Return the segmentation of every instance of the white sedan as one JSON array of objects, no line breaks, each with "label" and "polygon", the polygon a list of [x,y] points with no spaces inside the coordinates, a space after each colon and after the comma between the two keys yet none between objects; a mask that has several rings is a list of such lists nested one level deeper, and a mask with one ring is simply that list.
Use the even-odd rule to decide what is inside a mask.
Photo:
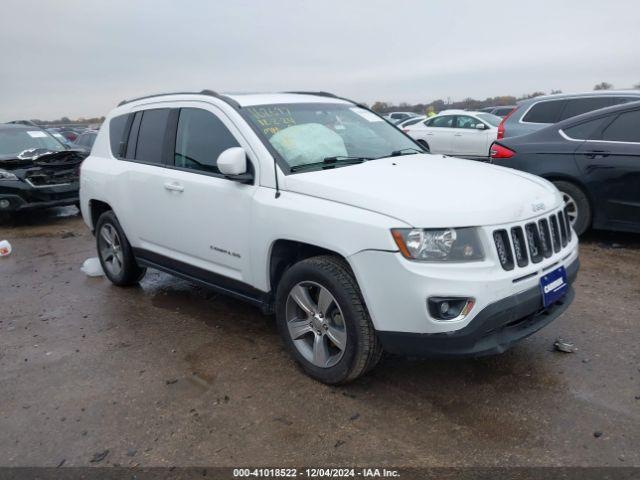
[{"label": "white sedan", "polygon": [[424,121],[403,127],[403,131],[428,147],[431,153],[438,154],[443,154],[468,158],[488,159],[490,147],[497,137],[497,128],[502,120],[499,116],[481,112],[472,112],[460,110],[448,110],[441,113]]}]

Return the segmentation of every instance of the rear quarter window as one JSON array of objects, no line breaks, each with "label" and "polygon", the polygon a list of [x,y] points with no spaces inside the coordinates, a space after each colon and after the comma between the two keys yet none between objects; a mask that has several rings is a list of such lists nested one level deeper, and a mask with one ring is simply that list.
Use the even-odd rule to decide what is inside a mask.
[{"label": "rear quarter window", "polygon": [[521,122],[552,124],[557,122],[566,103],[566,100],[549,100],[536,103],[530,108],[523,118]]},{"label": "rear quarter window", "polygon": [[603,132],[602,137],[602,141],[627,142],[640,143],[640,110],[621,113]]},{"label": "rear quarter window", "polygon": [[124,152],[122,150],[126,142],[125,131],[130,114],[125,114],[112,118],[109,123],[110,148],[113,156],[117,158],[121,158]]},{"label": "rear quarter window", "polygon": [[572,139],[577,140],[587,140],[591,138],[595,135],[605,121],[610,121],[612,117],[604,117],[574,125],[566,128],[563,130],[566,135]]}]

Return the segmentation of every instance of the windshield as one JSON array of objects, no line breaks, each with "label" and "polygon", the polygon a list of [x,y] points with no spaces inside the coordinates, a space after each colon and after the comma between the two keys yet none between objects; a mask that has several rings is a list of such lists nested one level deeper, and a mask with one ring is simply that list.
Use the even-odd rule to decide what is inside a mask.
[{"label": "windshield", "polygon": [[4,128],[0,130],[0,156],[10,156],[17,157],[27,151],[35,149],[43,149],[54,152],[66,150],[63,144],[54,138],[48,133],[42,130],[34,129],[33,130],[20,128]]},{"label": "windshield", "polygon": [[290,168],[322,162],[327,159],[344,157],[369,159],[390,156],[395,152],[404,151],[415,153],[419,146],[383,119],[368,110],[350,104],[333,104],[305,103],[303,104],[287,104],[263,105],[243,108],[249,119]]},{"label": "windshield", "polygon": [[478,119],[479,118],[492,126],[497,127],[499,126],[503,119],[501,117],[488,113],[481,113],[477,114]]}]

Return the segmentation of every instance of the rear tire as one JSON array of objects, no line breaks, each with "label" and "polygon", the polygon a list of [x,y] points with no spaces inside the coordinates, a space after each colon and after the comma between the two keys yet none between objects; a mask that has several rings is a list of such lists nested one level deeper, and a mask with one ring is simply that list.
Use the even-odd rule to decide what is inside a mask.
[{"label": "rear tire", "polygon": [[146,268],[139,267],[135,259],[131,247],[113,211],[110,210],[105,212],[100,216],[96,225],[96,242],[99,259],[106,277],[114,284],[118,286],[129,286],[137,284],[144,276],[146,272]]},{"label": "rear tire", "polygon": [[574,230],[578,235],[582,235],[591,225],[592,215],[590,204],[588,198],[582,189],[573,183],[565,181],[553,181],[554,184],[562,194],[567,210],[570,222]]},{"label": "rear tire", "polygon": [[324,255],[303,260],[295,264],[285,272],[277,288],[276,301],[276,319],[279,331],[289,352],[307,374],[313,378],[326,384],[343,384],[354,380],[373,368],[381,357],[382,350],[355,279],[346,262],[336,256]]}]

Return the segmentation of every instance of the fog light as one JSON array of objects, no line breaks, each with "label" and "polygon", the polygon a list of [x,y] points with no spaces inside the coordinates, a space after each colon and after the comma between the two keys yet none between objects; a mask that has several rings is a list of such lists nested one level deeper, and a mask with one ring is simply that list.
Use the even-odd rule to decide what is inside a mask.
[{"label": "fog light", "polygon": [[472,309],[475,303],[474,298],[458,297],[432,297],[428,299],[428,307],[430,315],[437,320],[451,320],[465,317]]},{"label": "fog light", "polygon": [[0,209],[5,209],[9,208],[11,204],[9,201],[10,200],[3,199],[1,200],[0,201]]}]

